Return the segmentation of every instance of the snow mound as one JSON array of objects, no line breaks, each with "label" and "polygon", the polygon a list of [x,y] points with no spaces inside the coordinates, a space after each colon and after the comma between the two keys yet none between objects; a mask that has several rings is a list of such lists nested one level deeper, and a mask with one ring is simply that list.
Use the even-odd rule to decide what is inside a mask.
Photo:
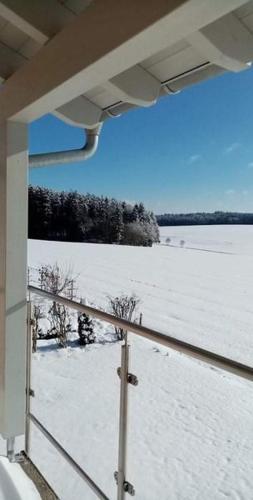
[{"label": "snow mound", "polygon": [[35,487],[32,482],[17,463],[10,463],[8,459],[4,457],[0,457],[0,500],[40,500],[41,498]]}]

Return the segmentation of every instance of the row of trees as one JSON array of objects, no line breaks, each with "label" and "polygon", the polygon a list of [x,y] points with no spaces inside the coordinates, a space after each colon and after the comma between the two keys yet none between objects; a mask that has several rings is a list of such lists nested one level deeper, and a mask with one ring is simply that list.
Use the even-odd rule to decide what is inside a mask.
[{"label": "row of trees", "polygon": [[57,192],[45,188],[29,186],[29,238],[66,241],[106,243],[133,245],[151,246],[153,242],[159,242],[159,230],[156,219],[153,213],[146,210],[142,203],[133,205],[105,197],[100,197],[90,194],[83,195],[76,192]]},{"label": "row of trees", "polygon": [[212,213],[207,213],[203,212],[199,213],[179,214],[168,214],[158,215],[156,218],[159,226],[170,226],[203,225],[240,224],[253,224],[253,213],[226,212],[216,211]]}]

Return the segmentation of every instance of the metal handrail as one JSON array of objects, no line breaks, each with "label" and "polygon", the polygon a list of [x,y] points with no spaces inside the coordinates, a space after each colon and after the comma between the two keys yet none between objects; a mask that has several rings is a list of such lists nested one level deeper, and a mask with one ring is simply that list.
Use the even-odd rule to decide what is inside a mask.
[{"label": "metal handrail", "polygon": [[49,292],[33,286],[29,286],[28,289],[30,293],[36,294],[53,301],[56,301],[70,308],[87,314],[95,317],[135,334],[139,336],[158,343],[176,351],[187,355],[210,365],[214,366],[243,378],[253,381],[253,367],[249,366],[207,350],[160,332],[114,316],[99,309],[97,309]]}]

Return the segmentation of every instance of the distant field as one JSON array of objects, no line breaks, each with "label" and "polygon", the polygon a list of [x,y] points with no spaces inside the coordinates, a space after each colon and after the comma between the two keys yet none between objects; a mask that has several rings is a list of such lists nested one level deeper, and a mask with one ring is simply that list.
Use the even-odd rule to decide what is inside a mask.
[{"label": "distant field", "polygon": [[[161,228],[161,240],[165,241],[168,234],[175,246],[156,245],[151,248],[104,245],[30,241],[29,248],[29,261],[31,266],[57,261],[64,267],[71,267],[78,278],[80,295],[99,306],[106,307],[108,295],[116,295],[122,292],[134,292],[140,297],[144,323],[168,333],[188,340],[235,358],[250,362],[252,358],[253,336],[253,226],[197,226],[185,228],[181,227]],[[185,248],[179,248],[180,239],[185,239]]]},{"label": "distant field", "polygon": [[[197,226],[160,228],[162,244],[149,248],[29,241],[29,262],[31,266],[58,261],[62,266],[71,267],[78,276],[80,295],[97,306],[106,308],[108,295],[134,292],[140,297],[144,323],[169,334],[230,357],[253,365],[253,226]],[[252,430],[253,384],[219,371],[146,341],[132,338],[132,369],[140,379],[139,387],[130,390],[129,479],[136,486],[136,500],[251,500],[253,488],[252,468],[253,464]],[[120,349],[118,344],[100,344],[84,349],[72,346],[65,350],[59,350],[53,345],[44,345],[34,357],[33,367],[35,392],[34,411],[100,485],[112,500],[116,499],[113,473],[117,466],[117,439],[119,383],[115,371],[119,363]],[[44,440],[35,432],[33,451],[37,461],[55,486],[62,500],[93,500],[94,496],[83,487],[66,465],[62,464]],[[98,334],[110,337],[110,327],[100,324]],[[168,237],[172,238],[170,246],[164,244]],[[180,248],[182,238],[186,247]]]},{"label": "distant field", "polygon": [[185,239],[185,246],[197,247],[212,250],[243,254],[247,254],[253,257],[253,226],[235,225],[223,225],[211,226],[190,226],[184,227],[180,226],[170,227],[160,227],[160,238],[162,243],[165,243],[166,239],[170,236],[172,245],[179,245],[181,239]]}]

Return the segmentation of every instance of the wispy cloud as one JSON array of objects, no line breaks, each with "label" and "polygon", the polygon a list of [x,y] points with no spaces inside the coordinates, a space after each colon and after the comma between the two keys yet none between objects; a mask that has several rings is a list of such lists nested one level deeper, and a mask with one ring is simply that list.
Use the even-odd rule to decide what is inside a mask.
[{"label": "wispy cloud", "polygon": [[233,189],[227,189],[225,192],[225,194],[230,196],[236,193],[237,192]]},{"label": "wispy cloud", "polygon": [[233,152],[238,149],[241,145],[239,142],[234,142],[232,143],[228,146],[225,148],[224,152],[225,154],[229,154]]},{"label": "wispy cloud", "polygon": [[188,159],[187,163],[190,164],[196,163],[197,162],[201,159],[201,155],[199,154],[193,154],[195,155],[191,155]]},{"label": "wispy cloud", "polygon": [[251,162],[248,163],[248,168],[253,168],[253,161]]}]

